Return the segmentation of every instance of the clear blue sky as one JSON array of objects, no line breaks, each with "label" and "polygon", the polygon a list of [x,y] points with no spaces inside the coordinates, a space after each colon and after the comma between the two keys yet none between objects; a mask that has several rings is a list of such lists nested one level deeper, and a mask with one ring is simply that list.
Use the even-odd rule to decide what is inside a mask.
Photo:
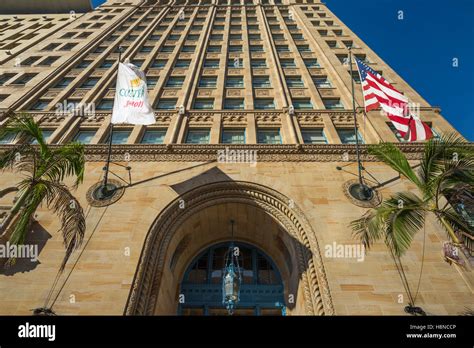
[{"label": "clear blue sky", "polygon": [[[432,105],[441,107],[443,116],[470,141],[474,141],[474,112],[471,107],[474,97],[474,24],[474,0],[347,0],[325,0],[329,8],[386,62]],[[459,59],[459,67],[455,68],[451,65],[454,57]],[[404,20],[398,20],[398,10],[403,10]],[[102,0],[91,0],[95,6],[105,2]]]}]

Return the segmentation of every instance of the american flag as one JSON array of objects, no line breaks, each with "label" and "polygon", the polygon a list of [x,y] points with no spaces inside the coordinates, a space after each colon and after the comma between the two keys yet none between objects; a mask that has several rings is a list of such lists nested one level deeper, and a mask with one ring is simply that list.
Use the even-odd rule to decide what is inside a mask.
[{"label": "american flag", "polygon": [[356,58],[356,62],[360,76],[362,87],[366,112],[380,107],[385,112],[400,135],[405,139],[409,141],[420,141],[430,139],[433,135],[432,131],[428,125],[421,121],[419,117],[410,113],[408,98],[398,91],[378,73]]}]

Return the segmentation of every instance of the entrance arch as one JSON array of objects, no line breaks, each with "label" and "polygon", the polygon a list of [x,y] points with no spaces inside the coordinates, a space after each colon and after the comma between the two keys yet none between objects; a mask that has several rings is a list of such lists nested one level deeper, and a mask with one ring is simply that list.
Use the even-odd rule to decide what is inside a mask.
[{"label": "entrance arch", "polygon": [[[285,285],[285,302],[292,296],[298,298],[298,305],[294,304],[295,314],[318,315],[333,315],[334,311],[322,260],[314,231],[301,210],[294,204],[290,207],[291,200],[277,191],[258,184],[239,181],[221,181],[200,186],[186,192],[174,200],[161,212],[152,225],[147,235],[125,310],[126,315],[172,314],[171,310],[157,310],[157,303],[178,299],[178,287],[173,294],[173,289],[165,286],[167,280],[173,272],[172,268],[180,252],[196,246],[191,239],[182,233],[183,227],[196,214],[223,204],[241,205],[263,213],[273,219],[284,233],[271,244],[283,244],[291,252],[292,269],[286,272],[297,276],[298,284],[290,283]],[[214,243],[228,239],[227,235],[216,236]],[[267,251],[264,246],[260,246],[262,250]],[[201,245],[203,251],[207,245]],[[184,201],[185,209],[181,209]]]}]

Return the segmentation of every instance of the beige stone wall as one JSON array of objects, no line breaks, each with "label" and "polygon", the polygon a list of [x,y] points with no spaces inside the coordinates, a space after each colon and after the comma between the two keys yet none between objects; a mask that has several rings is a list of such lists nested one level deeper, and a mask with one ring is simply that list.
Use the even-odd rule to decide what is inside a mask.
[{"label": "beige stone wall", "polygon": [[[133,182],[154,177],[159,178],[128,188],[120,201],[107,208],[93,208],[86,206],[85,193],[90,185],[101,179],[103,163],[87,163],[86,181],[76,192],[87,214],[87,228],[85,248],[54,307],[57,314],[122,314],[124,309],[146,235],[152,223],[167,204],[178,196],[177,187],[184,190],[210,182],[226,179],[253,182],[273,188],[293,200],[304,212],[311,225],[318,240],[336,314],[403,314],[403,305],[396,302],[401,293],[408,302],[398,275],[384,244],[376,244],[363,261],[324,258],[324,247],[335,242],[339,244],[355,244],[348,223],[362,214],[365,210],[352,205],[342,193],[341,186],[346,180],[353,179],[353,175],[335,169],[336,163],[259,163],[255,168],[242,164],[158,163],[133,163]],[[51,235],[41,251],[38,266],[12,275],[0,275],[0,314],[29,314],[31,309],[42,306],[53,282],[64,251],[60,237],[57,233],[58,220],[43,208],[37,215],[38,224],[32,236],[38,240],[41,228]],[[431,219],[426,226],[424,269],[417,304],[431,314],[460,314],[474,298],[455,269],[442,260],[442,243],[447,236]],[[410,250],[403,259],[412,288],[416,287],[422,260],[423,230],[417,236]],[[368,163],[367,168],[381,183],[397,175],[380,164]],[[166,299],[158,303],[158,312],[172,312],[175,308],[169,303],[177,293],[177,287],[168,286]],[[398,180],[380,190],[385,197],[396,191],[415,189],[403,181]],[[17,177],[10,173],[2,173],[1,179],[2,187],[14,183]],[[76,251],[59,283],[60,286],[81,252]],[[178,273],[164,275],[164,288],[172,283],[169,279],[183,277]],[[124,256],[125,248],[130,248],[130,256]],[[356,168],[353,164],[347,170],[354,173]],[[70,303],[70,295],[75,295],[75,303]],[[179,173],[164,175],[180,169]],[[207,222],[212,229],[213,220]],[[271,232],[261,231],[263,236]],[[301,308],[295,314],[304,312]]]}]

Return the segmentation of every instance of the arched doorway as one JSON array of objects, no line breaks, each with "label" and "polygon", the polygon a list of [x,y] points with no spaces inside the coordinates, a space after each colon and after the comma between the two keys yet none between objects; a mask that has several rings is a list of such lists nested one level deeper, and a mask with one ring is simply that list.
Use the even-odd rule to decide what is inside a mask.
[{"label": "arched doorway", "polygon": [[[204,251],[209,245],[229,241],[230,233],[228,225],[230,219],[235,220],[237,224],[236,240],[248,242],[266,251],[277,264],[280,272],[284,273],[285,297],[288,315],[333,315],[334,310],[316,235],[301,209],[288,197],[268,187],[253,183],[238,181],[222,181],[206,183],[183,192],[165,207],[151,226],[146,238],[125,310],[125,315],[171,315],[176,313],[178,307],[179,285],[186,268],[200,251]],[[261,228],[254,218],[256,213],[266,221],[272,221],[267,228]],[[239,224],[247,222],[246,228],[239,228]],[[209,210],[216,209],[211,220]],[[216,221],[222,224],[216,227]],[[255,231],[250,233],[250,227]]]},{"label": "arched doorway", "polygon": [[[284,303],[284,288],[280,273],[275,264],[263,251],[256,247],[246,243],[233,243],[239,249],[239,265],[242,275],[242,281],[240,291],[240,300],[233,315],[271,315],[275,316],[284,314],[286,309]],[[178,315],[228,315],[227,311],[222,302],[222,284],[223,270],[225,266],[225,257],[230,245],[230,241],[211,246],[194,259],[188,267],[180,285],[181,300],[178,309]]]}]

